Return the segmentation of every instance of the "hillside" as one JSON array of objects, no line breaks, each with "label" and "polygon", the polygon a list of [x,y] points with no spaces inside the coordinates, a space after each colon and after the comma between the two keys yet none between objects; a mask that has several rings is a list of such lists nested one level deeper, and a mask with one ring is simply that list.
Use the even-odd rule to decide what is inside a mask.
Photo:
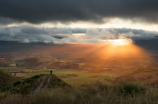
[{"label": "hillside", "polygon": [[65,82],[56,76],[57,75],[51,74],[53,75],[45,75],[40,77],[35,81],[34,82],[32,85],[33,89],[34,87],[33,92],[36,93],[37,93],[44,89],[46,89],[51,88],[49,89],[53,88],[57,88],[62,87],[60,88],[66,87],[70,87],[70,85]]},{"label": "hillside", "polygon": [[0,89],[2,90],[4,88],[11,87],[14,83],[15,82],[19,80],[18,78],[17,80],[17,78],[10,75],[2,71],[0,71]]},{"label": "hillside", "polygon": [[14,83],[14,87],[11,88],[10,91],[15,93],[28,94],[33,93],[31,94],[36,94],[40,92],[42,90],[46,89],[57,88],[70,87],[70,85],[65,82],[53,74],[54,75],[50,75],[40,74],[41,75],[36,75],[26,79],[23,81],[18,81]]}]

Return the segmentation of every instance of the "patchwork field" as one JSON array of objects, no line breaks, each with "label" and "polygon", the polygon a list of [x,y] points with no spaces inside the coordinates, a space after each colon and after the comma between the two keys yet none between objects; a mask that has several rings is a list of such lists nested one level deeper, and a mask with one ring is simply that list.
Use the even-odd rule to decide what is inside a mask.
[{"label": "patchwork field", "polygon": [[130,69],[118,70],[104,71],[95,73],[87,71],[80,71],[69,69],[33,69],[18,68],[12,67],[0,67],[0,69],[4,71],[13,76],[15,76],[21,79],[25,79],[35,75],[44,74],[50,74],[50,71],[52,71],[52,73],[59,77],[67,83],[75,86],[76,85],[89,84],[98,81],[102,83],[108,84],[112,84],[124,81],[133,82],[144,82],[148,84],[150,83],[157,83],[158,81],[158,70],[154,69],[150,70],[142,69],[144,70],[134,69]]}]

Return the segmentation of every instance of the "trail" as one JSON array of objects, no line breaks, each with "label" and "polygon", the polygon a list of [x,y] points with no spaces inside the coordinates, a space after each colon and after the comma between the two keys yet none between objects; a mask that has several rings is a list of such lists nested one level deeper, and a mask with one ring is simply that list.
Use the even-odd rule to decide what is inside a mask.
[{"label": "trail", "polygon": [[[46,75],[40,78],[41,82],[39,86],[35,89],[33,93],[36,94],[42,90],[42,89],[46,89],[48,86],[50,82],[51,75]],[[36,81],[35,83],[37,83]]]},{"label": "trail", "polygon": [[44,87],[45,88],[47,88],[50,82],[51,75],[49,75],[47,81],[47,82]]}]

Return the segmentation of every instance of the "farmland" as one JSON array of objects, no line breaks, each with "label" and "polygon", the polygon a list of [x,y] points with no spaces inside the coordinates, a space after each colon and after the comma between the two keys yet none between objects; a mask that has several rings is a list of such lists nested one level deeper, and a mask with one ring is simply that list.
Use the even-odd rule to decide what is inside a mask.
[{"label": "farmland", "polygon": [[[140,82],[143,81],[146,83],[153,83],[158,81],[158,70],[154,69],[150,70],[145,69],[143,70],[144,69],[137,70],[139,69],[132,70],[134,69],[128,70],[128,69],[120,71],[119,70],[115,71],[104,71],[96,73],[82,70],[81,71],[69,69],[38,69],[40,70],[34,69],[17,69],[13,68],[13,67],[8,70],[9,66],[8,68],[1,67],[1,69],[2,69],[9,74],[11,74],[13,77],[16,72],[16,77],[23,79],[28,78],[35,75],[42,74],[50,74],[50,71],[53,71],[53,75],[54,74],[62,79],[66,82],[72,85],[85,84],[93,83],[94,82],[99,81],[103,83],[110,84],[116,83],[120,81],[122,81],[126,79],[128,81]],[[130,79],[129,77],[130,75]]]}]

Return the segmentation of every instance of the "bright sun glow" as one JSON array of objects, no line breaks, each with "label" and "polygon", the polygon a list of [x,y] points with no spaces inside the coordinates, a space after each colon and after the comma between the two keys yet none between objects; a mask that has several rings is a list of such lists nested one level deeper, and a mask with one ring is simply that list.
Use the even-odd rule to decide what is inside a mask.
[{"label": "bright sun glow", "polygon": [[114,40],[110,39],[112,40],[108,39],[110,40],[106,40],[104,46],[103,46],[101,51],[100,49],[100,54],[97,55],[107,56],[106,57],[106,58],[119,57],[129,57],[134,56],[132,57],[137,56],[138,56],[143,53],[142,49],[134,44],[133,43],[131,39],[112,39]]},{"label": "bright sun glow", "polygon": [[116,39],[112,40],[107,40],[107,42],[111,42],[109,43],[115,46],[122,46],[127,45],[133,42],[131,41],[133,40],[125,39]]}]

